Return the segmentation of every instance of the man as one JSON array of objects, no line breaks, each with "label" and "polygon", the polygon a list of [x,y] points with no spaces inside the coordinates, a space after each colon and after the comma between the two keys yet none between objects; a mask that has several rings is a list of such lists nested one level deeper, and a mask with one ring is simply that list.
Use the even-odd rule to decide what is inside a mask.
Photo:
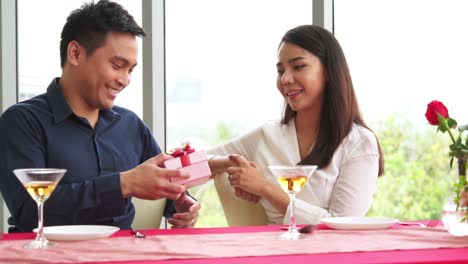
[{"label": "man", "polygon": [[13,225],[12,231],[30,231],[37,226],[37,206],[15,176],[13,170],[19,168],[66,168],[67,172],[45,205],[45,222],[47,226],[58,225],[97,224],[114,225],[124,229],[130,228],[135,212],[131,197],[154,200],[166,197],[173,200],[166,204],[165,215],[174,227],[193,227],[201,205],[185,193],[185,186],[169,182],[171,177],[188,177],[180,171],[161,168],[157,165],[170,157],[163,154],[146,125],[132,111],[113,105],[115,98],[129,84],[132,71],[137,64],[137,38],[146,34],[129,13],[118,4],[105,0],[97,3],[88,3],[70,14],[62,31],[60,46],[62,75],[51,82],[46,93],[15,105],[6,110],[0,118],[0,189],[12,216],[8,222]]}]

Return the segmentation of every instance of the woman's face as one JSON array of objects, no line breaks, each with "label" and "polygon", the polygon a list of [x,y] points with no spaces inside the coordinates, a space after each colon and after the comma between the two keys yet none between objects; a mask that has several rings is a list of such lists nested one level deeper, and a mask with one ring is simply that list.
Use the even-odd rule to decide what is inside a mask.
[{"label": "woman's face", "polygon": [[296,45],[285,42],[283,42],[278,49],[277,78],[277,87],[279,91],[284,97],[289,105],[294,111],[299,112],[312,111],[319,113],[323,102],[323,98],[325,83],[325,77],[324,68],[318,57]]}]

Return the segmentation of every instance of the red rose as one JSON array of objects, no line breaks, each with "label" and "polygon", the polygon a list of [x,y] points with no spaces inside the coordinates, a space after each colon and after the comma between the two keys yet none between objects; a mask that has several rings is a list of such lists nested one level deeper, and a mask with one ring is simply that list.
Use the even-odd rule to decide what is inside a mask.
[{"label": "red rose", "polygon": [[438,113],[445,118],[449,118],[449,114],[447,109],[442,102],[435,100],[428,104],[426,114],[425,113],[426,118],[431,125],[439,125],[439,120],[437,114]]}]

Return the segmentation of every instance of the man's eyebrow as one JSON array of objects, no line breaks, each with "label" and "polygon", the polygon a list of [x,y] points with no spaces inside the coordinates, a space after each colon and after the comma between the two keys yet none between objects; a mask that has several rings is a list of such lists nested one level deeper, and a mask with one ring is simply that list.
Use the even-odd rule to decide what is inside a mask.
[{"label": "man's eyebrow", "polygon": [[[299,60],[306,59],[303,57],[298,56],[300,57],[295,57],[288,60],[288,63],[291,63]],[[282,65],[281,61],[280,63],[279,61],[276,65],[277,67]]]}]

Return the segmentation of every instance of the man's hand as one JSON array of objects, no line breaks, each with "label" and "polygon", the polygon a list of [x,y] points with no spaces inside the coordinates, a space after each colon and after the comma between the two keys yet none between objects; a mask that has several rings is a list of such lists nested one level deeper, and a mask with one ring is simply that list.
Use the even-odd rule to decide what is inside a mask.
[{"label": "man's hand", "polygon": [[180,170],[165,169],[158,166],[160,164],[164,161],[171,158],[171,156],[163,154],[161,154],[148,160],[136,167],[120,174],[122,194],[125,198],[132,196],[143,199],[152,200],[160,199],[166,197],[170,199],[175,200],[182,196],[186,192],[186,187],[180,184],[170,182],[171,177],[182,177],[187,178],[189,177],[188,173]]},{"label": "man's hand", "polygon": [[172,218],[168,219],[168,221],[172,226],[172,228],[185,228],[194,227],[195,224],[198,217],[199,211],[201,207],[199,203],[189,196],[183,193],[178,199],[174,201],[174,205],[177,212],[173,214]]}]

